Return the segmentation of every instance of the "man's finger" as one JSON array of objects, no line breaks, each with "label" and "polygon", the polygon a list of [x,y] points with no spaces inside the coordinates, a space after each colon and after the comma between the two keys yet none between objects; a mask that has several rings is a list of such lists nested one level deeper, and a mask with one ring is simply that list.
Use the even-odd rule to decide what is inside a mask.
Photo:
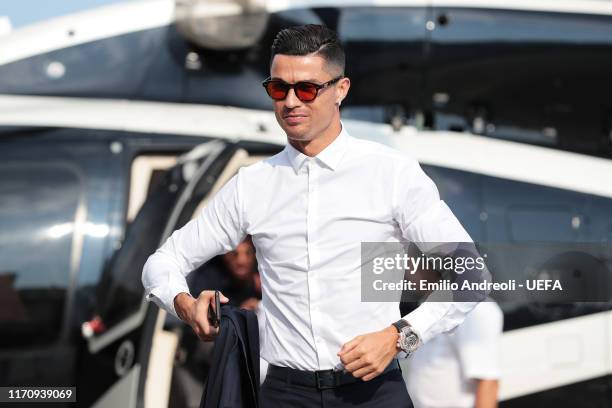
[{"label": "man's finger", "polygon": [[356,344],[351,350],[346,352],[340,356],[340,358],[344,365],[345,365],[349,364],[358,359],[362,356],[362,351],[357,348]]},{"label": "man's finger", "polygon": [[204,302],[204,308],[205,306],[204,314],[204,318],[199,318],[198,321],[200,324],[204,332],[207,336],[210,332],[210,327],[208,319],[208,308],[211,307],[211,306],[209,302]]},{"label": "man's finger", "polygon": [[228,298],[220,292],[219,293],[220,295],[219,299],[220,297],[220,302],[223,303],[227,303],[229,302],[229,298]]},{"label": "man's finger", "polygon": [[[357,378],[360,378],[365,381],[365,378],[367,378],[367,374],[374,373],[375,369],[375,368],[370,366],[366,366],[364,367],[359,369],[353,372],[352,375]],[[369,378],[370,379],[374,377]]]},{"label": "man's finger", "polygon": [[375,371],[377,370],[375,370],[366,375],[361,378],[364,381],[368,381],[377,377],[381,374]]},{"label": "man's finger", "polygon": [[194,332],[200,340],[204,341],[208,341],[208,339],[201,328],[200,328],[197,324],[192,327]]},{"label": "man's finger", "polygon": [[354,372],[368,365],[368,363],[362,358],[359,359],[354,361],[344,366],[344,369],[349,372]]},{"label": "man's finger", "polygon": [[354,348],[359,342],[359,338],[357,337],[342,345],[341,350],[336,354],[340,355],[344,353],[346,353]]}]

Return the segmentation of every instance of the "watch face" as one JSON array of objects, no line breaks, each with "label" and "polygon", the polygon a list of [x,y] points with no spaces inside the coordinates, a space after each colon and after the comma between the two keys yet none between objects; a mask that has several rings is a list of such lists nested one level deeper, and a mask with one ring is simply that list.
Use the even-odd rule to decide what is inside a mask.
[{"label": "watch face", "polygon": [[403,337],[401,347],[404,351],[409,352],[415,351],[418,345],[419,341],[419,340],[416,334],[412,333],[410,333]]}]

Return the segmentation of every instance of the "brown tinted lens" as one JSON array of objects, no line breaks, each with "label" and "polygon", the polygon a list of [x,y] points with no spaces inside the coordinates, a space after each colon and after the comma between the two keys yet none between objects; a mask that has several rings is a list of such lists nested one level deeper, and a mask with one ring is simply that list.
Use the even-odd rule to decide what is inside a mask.
[{"label": "brown tinted lens", "polygon": [[314,100],[317,94],[317,88],[314,84],[306,82],[298,82],[295,86],[296,95],[300,100],[305,101],[310,101]]},{"label": "brown tinted lens", "polygon": [[288,86],[280,81],[271,81],[267,83],[266,88],[267,92],[272,99],[277,100],[281,100],[285,98],[287,94],[288,90]]}]

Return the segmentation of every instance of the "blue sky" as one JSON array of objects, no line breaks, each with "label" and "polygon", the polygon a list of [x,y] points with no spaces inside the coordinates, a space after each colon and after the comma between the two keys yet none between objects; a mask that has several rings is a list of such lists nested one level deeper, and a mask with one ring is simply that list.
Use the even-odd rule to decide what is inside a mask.
[{"label": "blue sky", "polygon": [[20,27],[38,21],[57,16],[68,14],[79,11],[128,0],[0,0],[0,16],[7,16],[10,18],[13,28]]}]

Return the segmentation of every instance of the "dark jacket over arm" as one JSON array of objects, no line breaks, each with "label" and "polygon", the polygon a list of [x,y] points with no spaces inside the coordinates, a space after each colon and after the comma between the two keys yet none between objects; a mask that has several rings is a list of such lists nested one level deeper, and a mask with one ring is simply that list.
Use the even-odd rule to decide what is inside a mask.
[{"label": "dark jacket over arm", "polygon": [[255,408],[259,407],[259,386],[260,380],[259,369],[259,335],[257,318],[254,312],[231,306],[221,306],[221,316],[220,331],[213,348],[211,367],[202,398],[200,408]]}]

